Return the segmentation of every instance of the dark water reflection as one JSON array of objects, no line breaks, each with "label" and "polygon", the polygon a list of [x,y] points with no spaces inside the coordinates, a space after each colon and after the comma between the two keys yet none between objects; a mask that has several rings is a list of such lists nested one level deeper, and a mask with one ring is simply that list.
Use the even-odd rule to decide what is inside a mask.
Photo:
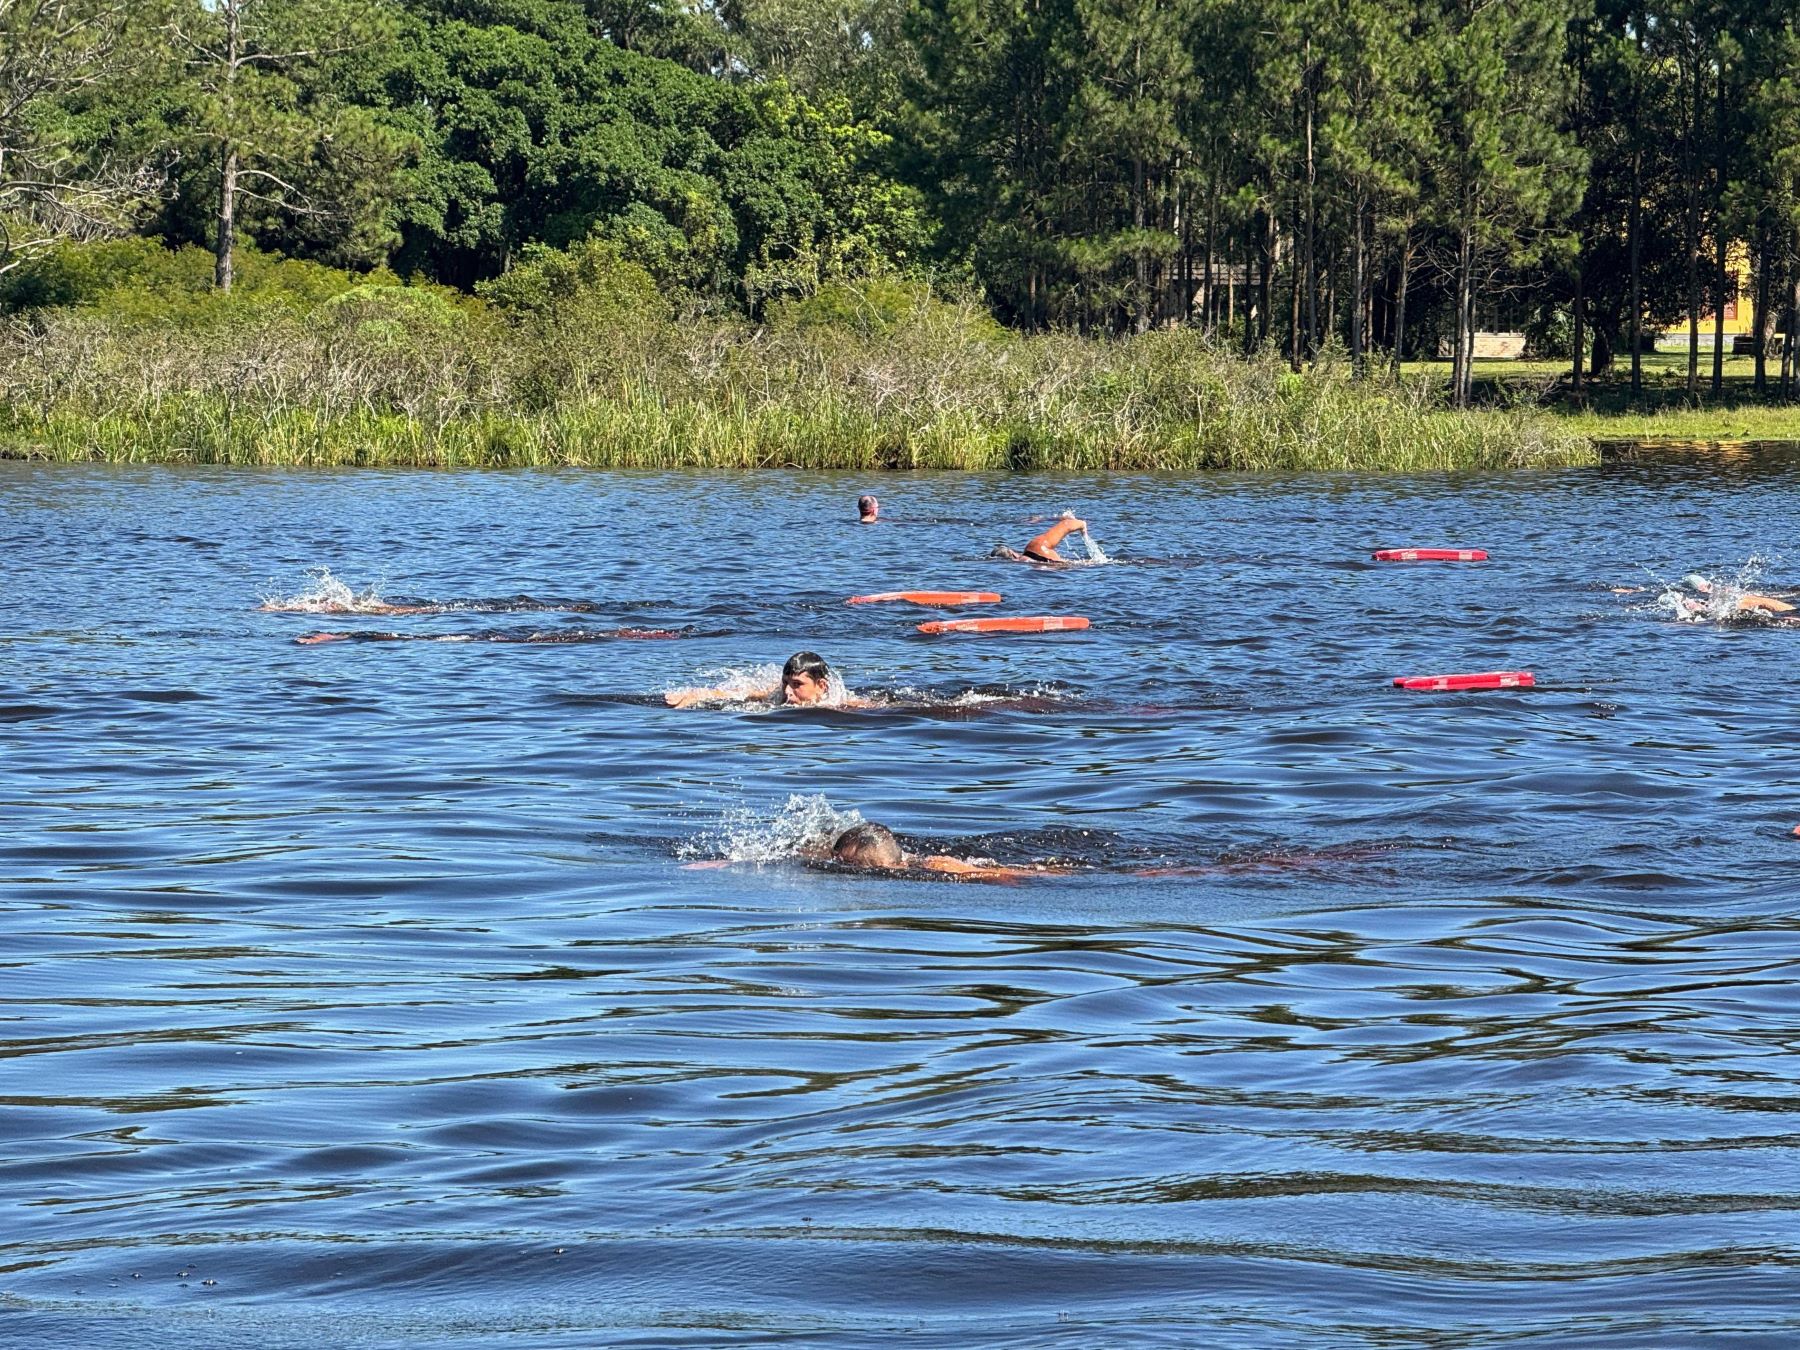
[{"label": "dark water reflection", "polygon": [[[1576,473],[1387,479],[893,479],[878,488],[893,525],[854,526],[855,479],[817,476],[296,474],[0,465],[0,1094],[1,1338],[20,1344],[700,1346],[770,1344],[1210,1345],[1789,1344],[1800,1330],[1800,1031],[1794,1011],[1800,778],[1789,706],[1800,631],[1675,624],[1606,586],[1766,560],[1770,582],[1796,582],[1800,461],[1631,456]],[[317,566],[412,597],[559,595],[597,602],[565,621],[730,633],[654,643],[293,645],[319,619],[254,611]],[[925,845],[1094,863],[1089,871],[1005,888],[831,875],[780,865],[684,871],[676,854],[748,812],[754,834],[798,794],[886,821]],[[663,710],[652,696],[720,667],[779,660],[800,645],[826,650],[861,688],[1049,690],[1041,702],[811,714]],[[901,586],[1002,589],[1010,612],[1087,613],[1092,631],[1037,639],[923,639],[890,607],[842,607],[844,595]],[[1060,506],[1077,505],[1112,551],[1184,561],[1045,574],[980,556]],[[1531,694],[1400,695],[1393,674],[1531,667]],[[1486,566],[1380,568],[1360,561],[1373,546],[1440,542],[1489,547]],[[450,614],[330,622],[450,634],[513,620]]]}]

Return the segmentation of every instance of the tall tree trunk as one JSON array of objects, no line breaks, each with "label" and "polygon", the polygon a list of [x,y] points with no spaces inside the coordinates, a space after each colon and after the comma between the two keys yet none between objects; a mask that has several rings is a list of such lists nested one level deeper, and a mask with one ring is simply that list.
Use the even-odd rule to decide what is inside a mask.
[{"label": "tall tree trunk", "polygon": [[1303,271],[1304,223],[1301,212],[1297,208],[1294,232],[1295,243],[1301,247],[1294,250],[1295,255],[1290,266],[1290,365],[1295,372],[1300,371],[1302,363],[1302,309]]},{"label": "tall tree trunk", "polygon": [[1691,400],[1698,392],[1698,345],[1700,293],[1698,218],[1698,159],[1696,142],[1704,103],[1703,85],[1697,52],[1694,58],[1694,92],[1693,107],[1688,120],[1684,160],[1687,182],[1683,240],[1687,274],[1688,353],[1686,392]]},{"label": "tall tree trunk", "polygon": [[234,278],[235,204],[239,166],[238,155],[234,144],[227,142],[221,153],[221,182],[216,227],[215,256],[215,287],[222,292],[228,292],[232,289]]},{"label": "tall tree trunk", "polygon": [[[222,292],[230,292],[234,281],[235,211],[240,165],[237,143],[228,136],[220,146],[220,180],[215,245],[215,287]],[[234,87],[242,57],[239,0],[218,0],[217,10],[225,25],[225,45],[222,96],[224,123],[228,130],[234,126]]]},{"label": "tall tree trunk", "polygon": [[[1237,264],[1234,260],[1234,251],[1231,245],[1231,237],[1228,231],[1226,253],[1226,280],[1224,330],[1228,342],[1235,324]],[[1244,277],[1248,280],[1248,268],[1246,263]]]},{"label": "tall tree trunk", "polygon": [[1410,222],[1403,231],[1400,250],[1399,271],[1393,313],[1392,363],[1395,373],[1399,371],[1404,355],[1406,307],[1413,243]]},{"label": "tall tree trunk", "polygon": [[1217,241],[1218,193],[1216,177],[1209,191],[1207,214],[1204,272],[1202,291],[1203,327],[1208,337],[1212,337],[1217,325],[1217,314],[1215,260]]},{"label": "tall tree trunk", "polygon": [[1725,66],[1721,53],[1715,88],[1715,135],[1714,172],[1716,199],[1714,209],[1716,295],[1714,299],[1714,347],[1711,377],[1711,392],[1716,399],[1722,392],[1722,366],[1724,355],[1724,313],[1727,289],[1727,242],[1724,210],[1727,176]]},{"label": "tall tree trunk", "polygon": [[1338,299],[1338,270],[1333,261],[1328,259],[1323,273],[1324,305],[1323,325],[1315,340],[1314,346],[1315,352],[1329,342],[1337,331]]},{"label": "tall tree trunk", "polygon": [[1364,198],[1360,193],[1355,203],[1352,227],[1351,250],[1352,289],[1353,293],[1351,324],[1351,353],[1353,370],[1359,377],[1364,371],[1365,327],[1365,297],[1366,285],[1363,226],[1366,209]]},{"label": "tall tree trunk", "polygon": [[[1306,334],[1305,353],[1309,357],[1316,353],[1319,343],[1318,317],[1317,218],[1316,198],[1315,97],[1313,89],[1313,75],[1309,65],[1306,75],[1305,147],[1306,151],[1306,191],[1304,256],[1306,276]],[[1308,58],[1310,63],[1310,38],[1308,44]]]},{"label": "tall tree trunk", "polygon": [[1724,356],[1726,291],[1728,280],[1727,273],[1726,242],[1722,217],[1716,227],[1718,237],[1715,242],[1715,270],[1717,291],[1714,300],[1714,347],[1709,391],[1716,397],[1722,393],[1722,365]]},{"label": "tall tree trunk", "polygon": [[1180,272],[1168,290],[1166,305],[1170,311],[1169,318],[1182,327],[1193,322],[1194,297],[1193,290],[1193,243],[1191,195],[1180,172],[1180,159],[1178,155],[1176,172],[1173,181],[1176,207],[1177,231],[1180,241]]},{"label": "tall tree trunk", "polygon": [[1582,381],[1586,352],[1584,270],[1580,241],[1578,236],[1575,260],[1572,306],[1572,352],[1571,385],[1573,400],[1579,404],[1583,397],[1583,385]]},{"label": "tall tree trunk", "polygon": [[[1787,332],[1785,337],[1783,362],[1787,388],[1784,392],[1791,398],[1794,393],[1796,382],[1800,382],[1800,350],[1796,350],[1796,336],[1800,334],[1800,271],[1791,270],[1788,277],[1787,312]],[[1791,257],[1800,257],[1800,228],[1796,228]]]},{"label": "tall tree trunk", "polygon": [[1452,375],[1453,401],[1458,408],[1467,408],[1472,384],[1469,367],[1474,349],[1471,330],[1473,253],[1472,227],[1465,221],[1458,236],[1458,263],[1456,273],[1454,349]]},{"label": "tall tree trunk", "polygon": [[[1633,148],[1631,191],[1628,218],[1630,287],[1630,313],[1629,336],[1631,356],[1631,389],[1633,405],[1637,403],[1642,393],[1642,335],[1641,260],[1641,166],[1642,146]],[[1634,127],[1632,135],[1640,134]]]},{"label": "tall tree trunk", "polygon": [[1759,221],[1756,233],[1752,283],[1753,297],[1754,389],[1759,396],[1766,393],[1767,385],[1766,355],[1767,341],[1767,328],[1768,234],[1766,226]]},{"label": "tall tree trunk", "polygon": [[1278,245],[1278,225],[1274,212],[1269,210],[1264,216],[1259,262],[1260,266],[1257,311],[1257,346],[1266,343],[1270,335],[1272,323],[1273,285],[1274,260]]},{"label": "tall tree trunk", "polygon": [[1133,214],[1136,233],[1135,248],[1136,313],[1134,317],[1134,330],[1140,334],[1147,332],[1150,326],[1150,293],[1147,256],[1144,244],[1144,233],[1146,229],[1145,173],[1143,157],[1137,155],[1134,160]]}]

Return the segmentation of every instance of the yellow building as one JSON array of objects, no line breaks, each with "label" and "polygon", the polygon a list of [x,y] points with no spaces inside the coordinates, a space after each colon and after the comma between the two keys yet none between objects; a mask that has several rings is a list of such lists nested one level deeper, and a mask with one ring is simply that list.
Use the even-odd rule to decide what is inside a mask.
[{"label": "yellow building", "polygon": [[[1751,270],[1747,246],[1735,242],[1727,249],[1726,268],[1729,287],[1723,309],[1724,340],[1728,351],[1742,347],[1750,350],[1749,340],[1753,335],[1754,311]],[[1656,345],[1660,351],[1685,351],[1688,343],[1688,328],[1686,322],[1679,322],[1663,332]],[[1715,314],[1707,308],[1699,317],[1698,345],[1705,350],[1712,350],[1715,332]]]}]

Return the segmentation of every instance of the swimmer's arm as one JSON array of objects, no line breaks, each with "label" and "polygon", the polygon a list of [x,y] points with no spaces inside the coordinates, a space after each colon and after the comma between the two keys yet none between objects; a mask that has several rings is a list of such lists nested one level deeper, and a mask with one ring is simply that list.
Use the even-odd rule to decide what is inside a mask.
[{"label": "swimmer's arm", "polygon": [[690,708],[709,701],[768,702],[779,690],[772,688],[741,693],[721,688],[685,688],[666,692],[664,696],[665,703],[672,708]]},{"label": "swimmer's arm", "polygon": [[932,855],[908,860],[911,865],[922,870],[931,871],[975,881],[1013,882],[1057,873],[1060,869],[1034,867],[1014,867],[995,864],[980,864],[944,855]]},{"label": "swimmer's arm", "polygon": [[1055,548],[1069,533],[1086,530],[1086,522],[1072,515],[1063,517],[1049,529],[1030,540],[1025,547],[1026,554],[1036,553],[1053,560],[1060,558]]},{"label": "swimmer's arm", "polygon": [[1766,595],[1747,593],[1740,596],[1737,603],[1739,609],[1749,611],[1753,610],[1774,613],[1788,613],[1796,611],[1796,606]]}]

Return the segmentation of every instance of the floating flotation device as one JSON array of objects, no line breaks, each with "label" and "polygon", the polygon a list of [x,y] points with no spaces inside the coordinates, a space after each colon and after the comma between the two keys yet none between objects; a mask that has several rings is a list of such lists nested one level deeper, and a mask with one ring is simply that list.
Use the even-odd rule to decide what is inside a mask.
[{"label": "floating flotation device", "polygon": [[1428,691],[1443,691],[1535,687],[1535,677],[1531,671],[1498,671],[1491,672],[1411,677],[1396,677],[1393,682],[1395,686],[1411,690]]},{"label": "floating flotation device", "polygon": [[1091,622],[1084,616],[1015,616],[988,618],[928,621],[917,625],[918,632],[929,634],[954,633],[1036,633],[1086,630]]},{"label": "floating flotation device", "polygon": [[1479,549],[1410,548],[1406,549],[1379,549],[1372,552],[1372,560],[1388,562],[1441,561],[1459,561],[1464,562],[1489,560],[1487,552]]},{"label": "floating flotation device", "polygon": [[951,606],[967,604],[998,603],[1003,597],[998,593],[982,591],[896,591],[848,597],[847,604],[862,604],[892,602],[901,602],[929,606]]}]

